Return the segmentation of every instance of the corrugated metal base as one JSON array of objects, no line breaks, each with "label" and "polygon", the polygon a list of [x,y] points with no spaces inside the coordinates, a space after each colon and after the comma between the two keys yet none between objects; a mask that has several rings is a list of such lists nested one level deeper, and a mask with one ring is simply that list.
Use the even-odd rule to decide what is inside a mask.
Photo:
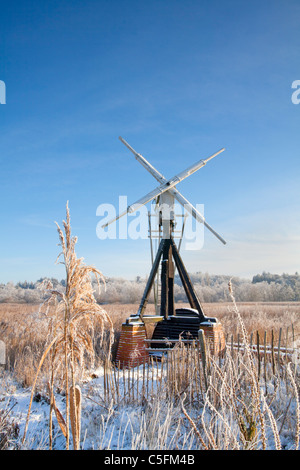
[{"label": "corrugated metal base", "polygon": [[[176,309],[176,316],[171,316],[166,320],[164,320],[156,325],[153,333],[152,340],[159,339],[168,339],[173,340],[181,338],[182,339],[194,339],[198,338],[198,332],[200,323],[200,319],[199,314],[197,310],[191,309]],[[151,343],[152,348],[158,347],[162,347],[161,343]]]},{"label": "corrugated metal base", "polygon": [[[216,318],[207,318],[205,322],[201,319],[197,310],[191,309],[176,309],[176,315],[170,317],[166,320],[164,320],[157,324],[152,335],[152,340],[161,340],[165,339],[174,340],[182,339],[185,340],[198,339],[198,332],[200,328],[204,330],[206,338],[211,342],[213,342],[213,346],[210,350],[215,354],[221,353],[225,344],[225,340],[223,330],[221,325]],[[151,342],[151,348],[169,348],[170,344],[159,343]]]}]

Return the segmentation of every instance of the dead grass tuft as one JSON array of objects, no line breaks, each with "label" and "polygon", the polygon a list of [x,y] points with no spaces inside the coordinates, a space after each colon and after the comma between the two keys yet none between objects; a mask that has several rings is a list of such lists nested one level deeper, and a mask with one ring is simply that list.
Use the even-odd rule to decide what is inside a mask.
[{"label": "dead grass tuft", "polygon": [[[39,363],[33,384],[30,402],[23,440],[25,440],[32,401],[38,376],[46,357],[50,358],[50,375],[49,379],[50,401],[50,420],[49,431],[50,449],[52,444],[52,409],[61,417],[62,424],[65,418],[66,441],[66,448],[69,449],[69,431],[70,409],[72,422],[74,449],[78,449],[80,441],[79,431],[80,429],[78,408],[80,403],[75,398],[81,395],[77,387],[77,381],[86,367],[93,367],[95,358],[93,337],[95,318],[100,324],[100,346],[103,341],[105,328],[109,329],[109,342],[107,352],[109,357],[114,334],[112,321],[107,313],[95,300],[91,279],[92,274],[96,279],[100,288],[100,284],[104,279],[100,271],[94,267],[85,265],[82,258],[77,258],[75,248],[77,241],[77,237],[72,237],[71,232],[70,215],[67,203],[66,210],[66,219],[63,223],[64,232],[56,222],[62,252],[58,256],[57,261],[65,265],[66,281],[64,291],[54,290],[51,281],[45,281],[41,287],[48,293],[48,297],[42,305],[39,312],[47,318],[48,328],[45,349]],[[64,419],[60,411],[56,409],[54,395],[54,385],[64,390],[66,398],[66,408]]]}]

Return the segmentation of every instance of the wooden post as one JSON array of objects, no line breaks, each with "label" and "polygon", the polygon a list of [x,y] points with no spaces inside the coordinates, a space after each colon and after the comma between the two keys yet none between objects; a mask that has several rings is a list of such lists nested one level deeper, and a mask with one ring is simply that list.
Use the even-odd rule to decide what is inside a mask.
[{"label": "wooden post", "polygon": [[280,375],[280,352],[281,342],[282,328],[280,328],[279,332],[278,347],[278,358],[277,356],[278,362],[278,371]]},{"label": "wooden post", "polygon": [[153,397],[153,386],[154,372],[153,357],[151,357],[151,397]]},{"label": "wooden post", "polygon": [[109,392],[111,395],[111,400],[115,401],[115,392],[113,380],[112,373],[112,364],[109,359],[108,362],[108,372],[109,370],[108,379],[108,385],[109,383],[108,389],[109,387]]},{"label": "wooden post", "polygon": [[[125,372],[125,368],[122,369],[123,386],[123,390],[124,390],[123,395],[124,403],[126,399],[126,383]],[[119,366],[120,368],[120,363]]]},{"label": "wooden post", "polygon": [[143,375],[142,390],[142,401],[145,397],[145,362],[143,362],[143,372],[142,377]]},{"label": "wooden post", "polygon": [[286,339],[285,354],[285,365],[287,365],[287,356],[288,340],[288,334],[289,328],[287,325],[286,332]]},{"label": "wooden post", "polygon": [[[197,363],[196,371],[196,388],[197,396],[199,392],[203,395],[202,392],[201,376],[200,363],[200,351],[199,342],[200,344],[199,338],[196,345],[196,365]],[[198,384],[199,383],[199,387],[198,389]],[[199,378],[199,382],[198,382],[198,378]]]},{"label": "wooden post", "polygon": [[130,379],[130,368],[128,368],[127,371],[127,376],[128,386],[128,390],[129,404],[131,400],[131,394]]},{"label": "wooden post", "polygon": [[205,386],[206,390],[208,389],[207,374],[207,365],[206,361],[207,357],[206,344],[205,340],[204,331],[200,329],[199,328],[198,335],[201,353],[201,357],[203,368],[204,378],[205,382]]},{"label": "wooden post", "polygon": [[275,374],[275,363],[274,346],[274,332],[272,328],[271,345],[271,350],[272,366],[272,370],[274,376]]},{"label": "wooden post", "polygon": [[267,394],[267,338],[267,333],[265,330],[264,335],[264,377],[266,392]]},{"label": "wooden post", "polygon": [[260,342],[259,333],[257,329],[257,352],[258,368],[258,380],[260,377],[260,372],[261,368],[260,365],[261,367],[260,360]]},{"label": "wooden post", "polygon": [[147,402],[149,398],[149,376],[150,360],[148,363],[147,372],[146,386]]},{"label": "wooden post", "polygon": [[160,386],[160,394],[161,394],[163,379],[164,362],[164,355],[162,355],[161,360],[161,371]]},{"label": "wooden post", "polygon": [[104,388],[104,401],[106,401],[106,358],[104,361],[104,366],[103,364],[104,370],[103,380]]}]

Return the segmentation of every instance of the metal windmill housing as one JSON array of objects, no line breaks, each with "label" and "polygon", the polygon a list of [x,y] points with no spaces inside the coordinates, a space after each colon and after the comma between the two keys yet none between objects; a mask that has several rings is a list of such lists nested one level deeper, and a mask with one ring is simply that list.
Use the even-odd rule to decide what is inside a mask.
[{"label": "metal windmill housing", "polygon": [[[142,155],[138,153],[121,137],[118,137],[121,141],[135,156],[136,160],[140,162],[154,177],[161,185],[156,188],[128,207],[126,211],[123,212],[103,226],[104,228],[128,213],[132,213],[155,198],[160,198],[160,205],[174,206],[174,198],[199,222],[204,224],[223,244],[226,244],[225,240],[205,221],[205,219],[189,201],[177,190],[176,185],[195,172],[206,165],[207,162],[218,155],[226,149],[224,148],[220,149],[220,150],[204,160],[202,159],[178,174],[168,180],[147,161]],[[165,237],[169,237],[170,225],[167,218],[163,224]],[[170,209],[169,214],[173,213]]]},{"label": "metal windmill housing", "polygon": [[[153,335],[153,339],[159,339],[164,338],[175,339],[183,335],[191,335],[195,337],[198,333],[199,325],[208,322],[214,323],[218,321],[214,318],[209,318],[204,315],[202,306],[194,289],[187,271],[183,263],[174,239],[174,233],[175,217],[173,209],[175,200],[181,204],[188,213],[204,226],[225,245],[225,241],[206,221],[203,215],[180,193],[176,187],[183,180],[203,167],[213,158],[226,150],[223,148],[207,158],[198,161],[183,171],[168,180],[157,170],[140,154],[133,149],[123,138],[119,137],[121,141],[134,155],[137,161],[159,182],[159,186],[132,204],[123,212],[102,227],[106,227],[128,213],[133,213],[149,202],[156,200],[159,216],[159,224],[162,235],[152,267],[137,314],[130,317],[126,322],[157,322]],[[145,315],[145,311],[149,298],[151,290],[158,276],[160,276],[161,291],[160,296],[160,312],[156,315]],[[174,287],[175,267],[176,267],[191,308],[175,309],[174,302]]]}]

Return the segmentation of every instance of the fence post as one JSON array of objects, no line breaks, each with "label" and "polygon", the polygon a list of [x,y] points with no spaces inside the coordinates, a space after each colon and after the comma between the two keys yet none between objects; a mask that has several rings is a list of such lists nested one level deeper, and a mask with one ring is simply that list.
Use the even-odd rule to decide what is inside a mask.
[{"label": "fence post", "polygon": [[279,333],[278,348],[278,371],[280,375],[280,350],[281,342],[282,328],[280,328]]},{"label": "fence post", "polygon": [[258,379],[260,379],[261,364],[260,363],[260,342],[259,333],[257,329],[257,352],[258,368]]},{"label": "fence post", "polygon": [[201,358],[203,366],[204,377],[205,383],[205,387],[207,391],[208,386],[207,379],[207,366],[206,361],[207,357],[206,344],[204,335],[204,331],[201,329],[199,329],[198,334],[199,341],[201,353]]},{"label": "fence post", "polygon": [[267,333],[265,330],[264,335],[264,378],[266,390],[266,394],[267,392]]},{"label": "fence post", "polygon": [[274,332],[272,328],[271,337],[271,350],[272,366],[272,370],[274,376],[275,374],[275,363],[274,346]]},{"label": "fence post", "polygon": [[106,401],[106,358],[105,358],[103,366],[104,370],[103,369],[104,374],[103,377],[104,393],[104,401]]}]

